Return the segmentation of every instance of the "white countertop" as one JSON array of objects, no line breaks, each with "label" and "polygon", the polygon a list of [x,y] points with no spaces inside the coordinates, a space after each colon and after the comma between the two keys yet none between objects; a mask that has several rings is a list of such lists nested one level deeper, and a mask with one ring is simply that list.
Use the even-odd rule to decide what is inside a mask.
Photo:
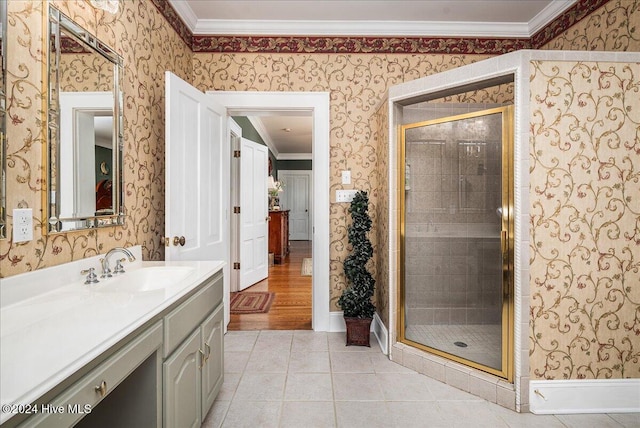
[{"label": "white countertop", "polygon": [[[224,263],[220,261],[200,262],[141,262],[137,261],[124,267],[130,271],[151,266],[187,266],[193,269],[184,279],[158,290],[131,292],[122,289],[108,290],[111,279],[102,280],[97,284],[85,285],[75,262],[74,267],[77,280],[71,283],[51,285],[43,288],[40,284],[38,294],[16,298],[4,290],[0,312],[0,404],[30,404],[173,304],[223,267]],[[37,275],[49,275],[47,282],[55,282],[55,272],[61,273],[65,265],[41,270]],[[13,414],[0,413],[0,423],[5,423]],[[7,287],[8,278],[0,288],[15,287],[20,278],[14,278],[11,285]]]}]

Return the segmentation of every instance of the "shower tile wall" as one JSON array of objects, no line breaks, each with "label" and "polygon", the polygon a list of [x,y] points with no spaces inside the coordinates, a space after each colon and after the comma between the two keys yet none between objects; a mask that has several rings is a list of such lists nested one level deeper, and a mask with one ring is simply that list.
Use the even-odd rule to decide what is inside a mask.
[{"label": "shower tile wall", "polygon": [[[483,136],[471,139],[479,143],[461,143],[451,136],[453,130],[449,129],[439,135],[419,129],[409,131],[405,148],[406,162],[408,166],[408,187],[405,191],[405,286],[406,325],[483,324],[499,324],[501,319],[501,255],[499,249],[499,217],[495,210],[500,206],[501,152],[499,137],[494,138],[494,144],[489,143],[486,135],[500,135],[502,130],[489,122]],[[405,108],[405,122],[410,123],[491,108],[498,105],[454,105],[426,104],[409,112]],[[461,233],[459,237],[446,236],[434,238],[438,231],[443,232],[448,229]],[[465,133],[465,137],[475,134],[472,130]]]}]

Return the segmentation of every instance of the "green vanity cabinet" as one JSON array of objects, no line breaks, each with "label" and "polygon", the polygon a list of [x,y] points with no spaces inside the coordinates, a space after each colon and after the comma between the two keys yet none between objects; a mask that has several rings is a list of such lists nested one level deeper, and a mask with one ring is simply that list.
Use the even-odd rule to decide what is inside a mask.
[{"label": "green vanity cabinet", "polygon": [[165,428],[190,427],[199,427],[207,414],[221,387],[223,380],[223,358],[224,310],[222,300],[222,276],[219,276],[165,317],[165,350],[167,356],[163,364],[163,424]]},{"label": "green vanity cabinet", "polygon": [[187,291],[183,291],[183,296],[170,305],[141,321],[140,326],[102,354],[64,380],[34,403],[44,410],[30,417],[12,418],[1,427],[89,427],[96,428],[121,426],[169,428],[200,427],[223,384],[224,327],[223,276],[220,270]]}]

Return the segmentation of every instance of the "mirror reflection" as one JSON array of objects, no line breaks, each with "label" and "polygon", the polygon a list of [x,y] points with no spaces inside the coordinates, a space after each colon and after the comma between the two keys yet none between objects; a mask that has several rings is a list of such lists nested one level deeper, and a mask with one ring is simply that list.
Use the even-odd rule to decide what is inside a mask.
[{"label": "mirror reflection", "polygon": [[122,76],[122,59],[77,24],[51,6],[50,10],[49,111],[49,231],[54,232],[123,224],[121,168],[122,123],[121,94],[118,84]]},{"label": "mirror reflection", "polygon": [[5,112],[6,106],[5,87],[6,55],[7,5],[7,1],[0,1],[0,64],[1,68],[0,73],[0,238],[6,237],[6,199],[5,195],[6,189],[6,163],[5,159],[6,155]]}]

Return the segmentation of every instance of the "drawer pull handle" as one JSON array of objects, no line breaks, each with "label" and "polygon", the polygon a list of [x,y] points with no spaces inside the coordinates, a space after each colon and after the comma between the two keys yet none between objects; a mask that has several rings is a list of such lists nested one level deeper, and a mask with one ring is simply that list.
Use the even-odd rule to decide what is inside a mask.
[{"label": "drawer pull handle", "polygon": [[199,369],[201,370],[206,362],[206,360],[205,353],[200,349],[199,348],[199,352],[201,356],[201,363]]},{"label": "drawer pull handle", "polygon": [[106,381],[102,381],[99,386],[97,386],[95,387],[95,391],[99,393],[101,397],[104,397],[107,393],[107,385]]},{"label": "drawer pull handle", "polygon": [[210,345],[206,342],[205,341],[205,346],[207,351],[206,356],[206,360],[207,362],[211,354],[211,349]]}]

